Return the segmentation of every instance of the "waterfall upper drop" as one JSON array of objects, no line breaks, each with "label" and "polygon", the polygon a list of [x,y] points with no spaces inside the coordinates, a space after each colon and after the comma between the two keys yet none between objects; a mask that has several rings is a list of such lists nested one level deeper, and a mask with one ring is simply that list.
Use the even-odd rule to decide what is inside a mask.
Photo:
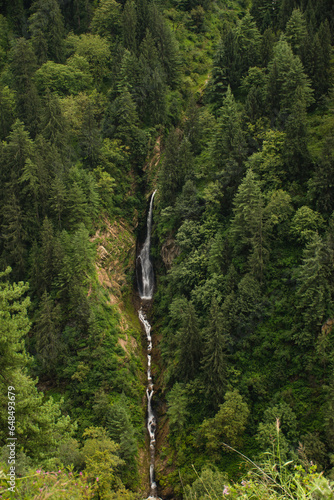
[{"label": "waterfall upper drop", "polygon": [[139,294],[141,299],[151,300],[153,296],[154,286],[154,275],[152,263],[150,259],[150,250],[151,236],[152,218],[153,204],[154,198],[156,191],[154,191],[151,198],[147,220],[147,232],[145,241],[140,253],[137,259],[137,272],[138,274],[139,262],[140,264],[141,279],[138,278],[138,284]]}]

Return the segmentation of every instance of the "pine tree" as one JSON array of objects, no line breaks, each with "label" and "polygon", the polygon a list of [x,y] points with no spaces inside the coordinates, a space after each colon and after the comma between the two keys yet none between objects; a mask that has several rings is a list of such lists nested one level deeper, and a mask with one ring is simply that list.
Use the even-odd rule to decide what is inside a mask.
[{"label": "pine tree", "polygon": [[19,180],[25,168],[27,160],[33,161],[35,156],[35,149],[34,144],[29,135],[29,134],[21,120],[16,120],[8,137],[8,141],[4,148],[3,154],[4,156],[4,178],[7,188],[19,195],[20,191],[19,186]]},{"label": "pine tree", "polygon": [[80,138],[81,153],[85,163],[87,164],[90,169],[96,168],[99,160],[99,156],[102,143],[99,129],[94,115],[93,103],[89,100],[83,114],[83,119],[81,131]]},{"label": "pine tree", "polygon": [[97,34],[106,39],[110,41],[115,43],[120,37],[122,32],[122,20],[121,5],[115,0],[102,0],[99,4],[94,13],[91,24],[91,28],[93,33]]},{"label": "pine tree", "polygon": [[26,267],[26,244],[28,239],[26,217],[21,207],[15,194],[11,194],[4,205],[2,211],[2,229],[3,249],[2,260],[7,267],[9,265],[13,267],[13,277],[18,280],[23,278]]},{"label": "pine tree", "polygon": [[159,11],[157,7],[153,4],[150,10],[150,22],[149,29],[152,35],[158,54],[159,59],[166,77],[166,83],[174,90],[180,82],[181,68],[180,56],[177,41],[172,31],[164,18]]},{"label": "pine tree", "polygon": [[331,49],[331,34],[328,21],[326,19],[325,23],[322,23],[317,34],[315,36],[313,40],[312,53],[312,62],[311,77],[314,89],[315,89],[315,97],[318,98],[327,93],[331,83],[330,67]]},{"label": "pine tree", "polygon": [[147,31],[146,36],[140,46],[139,69],[139,78],[138,87],[136,90],[139,115],[143,117],[143,121],[149,125],[153,126],[164,122],[166,115],[166,87],[164,71],[159,61],[158,54],[150,31]]},{"label": "pine tree", "polygon": [[284,31],[287,23],[290,18],[294,8],[296,7],[296,1],[294,0],[282,0],[281,3],[279,11],[279,21],[278,19],[279,24],[279,28],[283,31]]},{"label": "pine tree", "polygon": [[294,9],[286,27],[285,34],[286,39],[290,45],[294,53],[300,57],[303,61],[303,50],[304,46],[307,36],[307,26],[305,18],[303,14],[300,9]]},{"label": "pine tree", "polygon": [[283,121],[291,111],[295,103],[296,99],[302,100],[307,108],[313,101],[313,92],[309,79],[306,75],[299,57],[294,55],[291,48],[287,42],[281,38],[274,48],[274,57],[268,67],[269,72],[268,77],[267,97],[269,107],[273,116],[279,113]]},{"label": "pine tree", "polygon": [[59,63],[63,62],[64,58],[64,38],[65,34],[64,27],[64,21],[57,0],[36,0],[32,6],[32,14],[29,19],[29,31],[31,34],[32,43],[34,47],[38,62],[40,65],[44,63],[49,59]]},{"label": "pine tree", "polygon": [[60,321],[61,317],[60,304],[56,305],[48,293],[45,291],[41,299],[39,310],[37,314],[36,324],[34,329],[35,331],[37,358],[41,363],[42,372],[50,376],[55,374],[55,370],[59,361],[59,355],[61,351],[60,331]]},{"label": "pine tree", "polygon": [[252,5],[250,12],[255,19],[259,28],[260,28],[262,32],[269,28],[276,28],[279,10],[280,0],[253,0]]},{"label": "pine tree", "polygon": [[218,305],[216,298],[213,297],[209,315],[209,323],[207,327],[204,331],[203,356],[201,363],[206,386],[210,395],[210,399],[214,407],[218,407],[226,388],[227,380],[227,357],[226,346],[229,337],[228,332],[227,323]]},{"label": "pine tree", "polygon": [[237,76],[237,49],[234,31],[230,30],[220,41],[214,57],[212,73],[206,89],[207,100],[213,105],[215,112],[223,105],[225,96],[229,85],[234,87]]},{"label": "pine tree", "polygon": [[231,232],[234,243],[235,251],[245,250],[249,253],[249,265],[253,275],[262,280],[264,263],[267,254],[267,250],[265,246],[265,237],[263,223],[264,202],[259,183],[252,170],[248,170],[247,174],[241,183],[235,196],[233,201],[234,209],[234,216],[231,222]]},{"label": "pine tree", "polygon": [[36,59],[30,43],[23,38],[19,38],[13,46],[10,52],[10,69],[14,78],[14,88],[16,92],[16,101],[19,118],[24,122],[26,126],[34,137],[37,132],[39,124],[40,106],[40,101],[36,86],[33,80],[34,73],[37,68]]},{"label": "pine tree", "polygon": [[182,141],[179,130],[172,130],[169,135],[166,144],[166,150],[165,155],[160,173],[159,182],[161,189],[162,202],[164,206],[171,206],[175,200],[177,195],[182,189],[189,166],[189,161],[191,158],[190,146],[189,141],[183,140]]},{"label": "pine tree", "polygon": [[0,140],[4,140],[8,135],[17,115],[15,99],[15,92],[7,86],[0,86]]},{"label": "pine tree", "polygon": [[312,198],[316,204],[317,209],[327,214],[331,214],[334,210],[334,200],[332,195],[334,187],[334,137],[331,135],[326,138],[321,156],[314,171],[313,177],[309,182],[309,187]]},{"label": "pine tree", "polygon": [[303,262],[296,273],[298,287],[296,293],[296,312],[294,340],[299,345],[310,347],[314,345],[322,324],[332,313],[332,301],[330,283],[330,278],[332,271],[332,255],[325,243],[316,232],[313,237],[306,247],[303,254]]},{"label": "pine tree", "polygon": [[135,55],[137,48],[137,32],[136,34],[137,26],[137,19],[136,8],[135,3],[131,0],[127,0],[124,7],[123,14],[123,39],[124,47]]},{"label": "pine tree", "polygon": [[247,72],[250,67],[258,66],[260,62],[261,35],[252,17],[248,11],[245,16],[238,22],[235,33],[237,46],[237,56],[238,79],[236,83],[239,84],[241,79]]},{"label": "pine tree", "polygon": [[226,202],[229,204],[231,200],[231,196],[234,192],[239,181],[243,170],[243,162],[246,157],[246,145],[244,133],[242,127],[242,118],[237,104],[229,86],[226,94],[222,108],[220,110],[217,122],[217,127],[214,133],[210,148],[212,162],[215,170],[218,174],[223,191],[227,198]]},{"label": "pine tree", "polygon": [[51,143],[51,145],[55,145],[62,155],[66,156],[68,127],[61,110],[59,98],[48,90],[47,90],[45,95],[43,105],[44,103],[41,119],[42,134],[45,139]]},{"label": "pine tree", "polygon": [[294,180],[304,181],[308,179],[311,162],[310,154],[308,150],[307,135],[307,122],[305,102],[297,89],[295,97],[296,99],[291,108],[291,112],[286,122],[285,131],[286,132],[283,152],[283,157],[288,168],[291,180],[296,179]]},{"label": "pine tree", "polygon": [[182,320],[181,318],[182,325],[178,333],[178,360],[177,375],[179,380],[186,382],[193,379],[198,375],[199,371],[201,356],[202,344],[196,311],[192,303],[187,301],[185,307],[182,313]]}]

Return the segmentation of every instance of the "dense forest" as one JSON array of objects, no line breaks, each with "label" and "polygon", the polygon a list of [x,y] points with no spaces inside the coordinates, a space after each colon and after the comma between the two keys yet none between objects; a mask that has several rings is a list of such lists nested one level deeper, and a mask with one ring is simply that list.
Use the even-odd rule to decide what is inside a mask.
[{"label": "dense forest", "polygon": [[[0,0],[0,464],[0,498],[136,500],[148,496],[148,448],[145,389],[146,361],[142,329],[136,313],[137,294],[135,272],[136,242],[143,241],[149,197],[155,189],[151,254],[155,270],[155,295],[148,312],[154,337],[153,373],[156,381],[155,409],[158,420],[156,474],[159,496],[165,499],[334,499],[334,163],[334,5],[332,0],[17,0]],[[15,432],[15,488],[10,490],[9,432]]]}]

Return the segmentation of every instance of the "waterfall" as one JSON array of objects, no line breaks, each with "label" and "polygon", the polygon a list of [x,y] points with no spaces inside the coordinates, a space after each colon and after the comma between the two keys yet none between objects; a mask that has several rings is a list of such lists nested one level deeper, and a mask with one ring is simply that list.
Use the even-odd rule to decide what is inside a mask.
[{"label": "waterfall", "polygon": [[153,296],[154,284],[154,278],[153,267],[150,258],[150,250],[151,234],[152,220],[153,202],[156,191],[154,191],[151,198],[149,210],[147,220],[147,232],[145,241],[141,251],[137,259],[137,270],[139,269],[141,273],[140,277],[137,276],[138,285],[140,297],[142,299],[151,300]]},{"label": "waterfall", "polygon": [[[143,325],[146,333],[147,341],[147,386],[146,390],[147,400],[147,428],[150,440],[150,468],[149,472],[150,482],[150,492],[149,499],[157,499],[157,486],[155,480],[155,443],[156,419],[152,407],[152,400],[154,392],[153,382],[151,372],[151,360],[153,345],[152,346],[151,327],[141,306],[138,312],[139,319]],[[144,244],[137,258],[137,278],[139,294],[141,299],[147,301],[152,300],[154,288],[154,276],[152,263],[150,259],[150,248],[151,236],[152,220],[153,202],[156,191],[154,191],[151,198],[147,220],[147,232]]]}]

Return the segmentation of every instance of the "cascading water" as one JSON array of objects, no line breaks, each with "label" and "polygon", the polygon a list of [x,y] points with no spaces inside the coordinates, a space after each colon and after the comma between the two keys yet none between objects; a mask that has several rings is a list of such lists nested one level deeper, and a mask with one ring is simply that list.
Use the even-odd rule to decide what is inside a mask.
[{"label": "cascading water", "polygon": [[154,284],[154,278],[153,267],[150,258],[150,250],[151,234],[152,220],[153,202],[156,191],[154,191],[151,198],[149,210],[147,220],[147,232],[145,241],[141,251],[137,259],[137,278],[140,297],[142,299],[151,300],[153,296]]},{"label": "cascading water", "polygon": [[[148,382],[146,391],[147,397],[147,425],[150,441],[150,492],[149,499],[157,499],[157,486],[155,480],[155,441],[156,421],[152,407],[152,400],[154,392],[154,388],[151,373],[151,359],[152,347],[151,326],[147,319],[141,305],[138,313],[139,319],[143,325],[146,333],[148,346],[147,349],[147,380]],[[154,288],[154,276],[152,263],[150,259],[150,248],[151,236],[152,220],[153,202],[156,191],[154,191],[151,198],[147,221],[147,232],[144,244],[137,258],[137,279],[140,298],[145,301],[152,300]]]}]

